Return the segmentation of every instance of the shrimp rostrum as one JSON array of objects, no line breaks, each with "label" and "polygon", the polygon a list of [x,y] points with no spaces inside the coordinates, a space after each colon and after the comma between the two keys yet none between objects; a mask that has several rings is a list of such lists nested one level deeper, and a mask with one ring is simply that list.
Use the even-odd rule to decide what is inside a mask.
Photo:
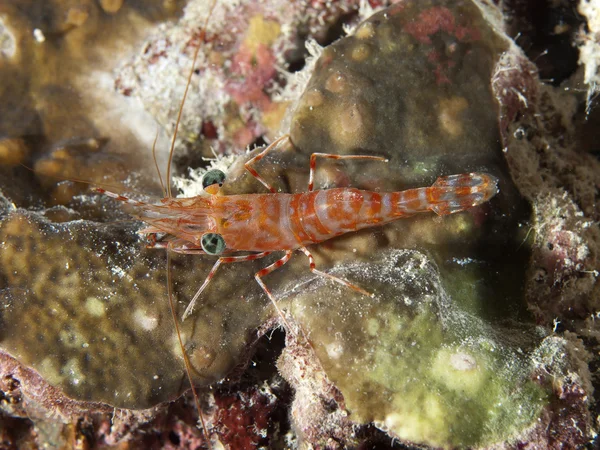
[{"label": "shrimp rostrum", "polygon": [[299,194],[279,193],[256,172],[252,165],[290,137],[284,135],[245,164],[245,168],[271,192],[262,194],[220,195],[219,190],[225,178],[224,173],[216,169],[206,172],[202,180],[205,195],[188,198],[166,197],[157,205],[137,201],[99,189],[103,193],[134,206],[137,212],[133,215],[150,225],[139,232],[153,238],[158,233],[165,233],[167,237],[159,242],[152,241],[151,247],[169,249],[178,253],[189,254],[216,255],[218,259],[186,309],[183,318],[190,315],[197,300],[212,278],[221,264],[259,259],[276,252],[284,252],[283,257],[254,274],[255,278],[276,309],[281,314],[274,297],[261,279],[287,262],[295,250],[301,250],[308,258],[311,271],[370,297],[368,292],[343,279],[316,269],[314,259],[307,247],[350,232],[385,224],[420,213],[433,212],[441,216],[463,211],[486,202],[498,193],[497,178],[487,173],[467,173],[439,177],[432,186],[393,192],[376,192],[351,188],[337,188],[314,190],[314,177],[317,158],[342,159],[366,159],[388,161],[381,157],[366,155],[338,155],[315,153],[311,154],[308,190]]}]

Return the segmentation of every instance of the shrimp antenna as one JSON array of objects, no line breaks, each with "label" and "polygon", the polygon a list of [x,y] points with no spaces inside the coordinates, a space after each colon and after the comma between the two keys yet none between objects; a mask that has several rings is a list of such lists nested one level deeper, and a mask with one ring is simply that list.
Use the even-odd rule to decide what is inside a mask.
[{"label": "shrimp antenna", "polygon": [[153,140],[152,150],[153,158],[155,165],[159,178],[160,184],[163,192],[163,196],[166,197],[167,195],[167,191],[166,191],[162,176],[158,163],[156,156],[156,146],[159,134],[158,128],[157,130],[154,141]]},{"label": "shrimp antenna", "polygon": [[22,163],[18,164],[37,175],[41,176],[55,179],[61,182],[67,181],[85,184],[91,186],[91,187],[98,186],[102,188],[108,188],[108,190],[116,192],[122,192],[125,190],[123,186],[116,186],[105,183],[95,182],[88,180],[81,179],[70,177],[67,178],[56,175],[41,172],[37,172],[32,168]]},{"label": "shrimp antenna", "polygon": [[[169,243],[167,247],[167,287],[169,304],[172,317],[174,323],[179,344],[183,355],[186,374],[189,381],[198,413],[202,430],[209,448],[211,450],[213,449],[211,439],[201,406],[199,397],[192,378],[192,367],[184,345],[177,317],[172,289],[171,264],[171,244]],[[199,41],[194,53],[193,62],[188,77],[182,100],[180,106],[170,148],[166,176],[166,197],[172,198],[171,181],[171,168],[174,152],[175,144],[184,106],[191,82],[200,48],[205,39],[207,26],[216,6],[217,0],[213,0],[200,32]]]},{"label": "shrimp antenna", "polygon": [[[208,447],[212,450],[212,445],[211,440],[201,407],[199,397],[194,384],[191,374],[192,368],[190,361],[184,346],[180,328],[178,321],[174,319],[175,328],[179,344],[182,350],[187,377],[189,381],[193,395],[197,410],[199,414],[199,418],[203,432],[208,444]],[[172,289],[171,262],[171,254],[170,249],[171,243],[169,243],[167,247],[167,288],[170,311],[171,311],[172,317],[176,318],[176,312]]]},{"label": "shrimp antenna", "polygon": [[171,143],[167,168],[166,181],[167,193],[167,197],[172,197],[171,182],[170,183],[171,175],[171,168],[173,157],[175,144],[184,106],[195,67],[200,48],[205,39],[207,26],[210,19],[216,6],[217,0],[213,0],[208,14],[201,28],[199,39],[199,43],[194,53],[193,62],[188,77],[182,100],[180,106],[174,132]]}]

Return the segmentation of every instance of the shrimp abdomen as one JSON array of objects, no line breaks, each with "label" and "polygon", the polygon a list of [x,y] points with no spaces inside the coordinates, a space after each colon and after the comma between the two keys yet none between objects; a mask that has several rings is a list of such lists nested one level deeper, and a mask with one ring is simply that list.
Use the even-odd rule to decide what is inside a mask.
[{"label": "shrimp abdomen", "polygon": [[305,193],[294,196],[290,204],[290,225],[294,233],[301,238],[303,245],[320,242],[345,233],[384,224],[419,213],[434,212],[439,215],[444,215],[463,211],[486,202],[498,193],[497,178],[485,173],[467,173],[438,178],[432,186],[395,192],[380,193],[349,188],[339,188]]}]

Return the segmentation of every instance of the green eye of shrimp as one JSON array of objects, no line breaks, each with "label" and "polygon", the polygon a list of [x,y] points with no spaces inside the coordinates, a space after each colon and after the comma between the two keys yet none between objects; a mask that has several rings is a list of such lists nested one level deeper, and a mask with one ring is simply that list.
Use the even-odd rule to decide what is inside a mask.
[{"label": "green eye of shrimp", "polygon": [[209,186],[216,184],[222,186],[225,179],[225,173],[218,169],[214,169],[205,173],[202,178],[202,185],[205,190]]},{"label": "green eye of shrimp", "polygon": [[214,233],[207,233],[202,236],[201,241],[201,245],[204,252],[211,255],[216,255],[220,254],[224,251],[226,246],[224,238],[220,234]]}]

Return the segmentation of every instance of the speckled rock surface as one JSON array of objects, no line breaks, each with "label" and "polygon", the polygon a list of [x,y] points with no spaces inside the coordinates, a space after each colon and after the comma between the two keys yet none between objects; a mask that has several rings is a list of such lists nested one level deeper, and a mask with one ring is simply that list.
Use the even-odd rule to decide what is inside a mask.
[{"label": "speckled rock surface", "polygon": [[[375,292],[375,299],[367,299],[312,277],[302,254],[266,279],[299,336],[308,335],[311,347],[290,335],[278,367],[297,394],[291,406],[291,426],[282,418],[290,400],[279,376],[256,375],[247,385],[229,384],[241,376],[258,324],[263,332],[278,321],[251,275],[267,263],[237,264],[219,271],[191,321],[184,322],[185,339],[199,385],[217,379],[242,362],[212,395],[203,395],[207,421],[220,442],[233,448],[255,444],[293,447],[308,444],[339,448],[367,441],[391,445],[388,436],[364,425],[370,422],[402,441],[439,446],[464,445],[531,448],[581,445],[591,437],[589,360],[597,343],[595,314],[597,245],[595,160],[574,154],[573,118],[555,90],[539,86],[534,66],[507,40],[498,36],[472,2],[402,2],[348,38],[325,50],[305,94],[298,99],[290,130],[294,146],[265,158],[256,168],[282,191],[305,191],[309,155],[314,151],[386,155],[391,163],[318,164],[317,185],[392,190],[431,184],[439,174],[485,169],[501,178],[501,194],[478,209],[447,218],[421,217],[332,241],[314,248],[318,265]],[[150,165],[125,152],[111,153],[119,139],[101,140],[112,133],[71,132],[63,124],[86,124],[56,115],[40,153],[37,141],[8,123],[0,147],[3,164],[0,275],[3,308],[1,336],[4,349],[43,374],[45,381],[25,373],[11,357],[3,359],[2,410],[16,417],[33,416],[41,444],[63,440],[101,446],[127,440],[171,446],[202,446],[203,439],[185,400],[170,408],[133,413],[109,406],[146,408],[186,390],[186,383],[166,301],[164,254],[144,249],[134,224],[104,222],[127,218],[108,199],[74,194],[70,187],[38,179],[14,166],[15,159],[36,167],[39,172],[76,176],[136,188],[146,193],[159,192],[144,173]],[[177,257],[173,267],[175,293],[183,308],[211,266],[210,258]],[[244,156],[232,168],[224,192],[262,192],[262,187],[242,170]],[[217,19],[209,36],[213,55],[226,60],[240,51],[250,30],[219,48]],[[201,133],[222,148],[236,139],[235,133],[214,133],[202,118],[183,137]],[[245,27],[267,10],[273,5],[243,5]],[[100,2],[104,12],[119,17],[135,5]],[[353,3],[318,12],[330,23]],[[2,55],[17,55],[14,34],[1,42]],[[226,124],[240,112],[210,111]],[[70,26],[86,22],[80,10],[68,14]],[[45,112],[53,102],[47,100],[23,110]],[[58,412],[65,426],[48,427],[48,418]],[[220,63],[213,66],[220,80],[232,74]],[[262,24],[278,25],[278,16],[264,15]],[[56,397],[45,395],[47,383],[58,386]],[[267,128],[242,125],[256,137]],[[147,158],[155,131],[145,133]],[[176,90],[181,89],[181,69],[173,78]],[[311,15],[307,22],[311,31],[320,21]],[[580,99],[567,92],[574,111]],[[54,197],[34,193],[38,184]],[[81,403],[60,399],[61,390]],[[3,23],[18,24],[14,11]],[[527,309],[546,330],[536,329]],[[492,6],[485,6],[486,14],[499,17]],[[223,4],[222,18],[235,11]],[[325,6],[312,1],[305,11]],[[257,85],[273,78],[251,78]],[[146,47],[156,54],[156,39]],[[231,410],[254,417],[233,417]],[[249,82],[233,76],[231,84]],[[122,430],[112,421],[122,416]],[[270,87],[262,91],[272,101]]]},{"label": "speckled rock surface", "polygon": [[[104,227],[83,222],[71,222],[67,224],[51,224],[34,215],[14,213],[2,223],[0,234],[3,250],[0,264],[11,288],[11,300],[4,303],[2,335],[3,349],[42,374],[50,384],[62,387],[66,394],[76,399],[101,402],[120,407],[146,408],[176,397],[182,388],[183,367],[180,349],[173,333],[173,325],[166,298],[165,259],[150,250],[138,251],[144,245],[135,234],[136,224],[129,227],[108,225]],[[231,323],[230,308],[213,296],[215,302],[204,302],[197,321],[186,321],[183,330],[184,336],[194,336],[188,351],[197,376],[205,384],[220,380],[232,369],[252,330],[264,321],[258,311],[264,303],[261,299],[242,302],[236,310],[241,315]],[[174,282],[193,287],[195,283],[189,270],[179,270],[177,263],[173,268]],[[61,265],[48,265],[46,259],[60,261]],[[188,303],[180,290],[178,297],[183,304]],[[245,317],[249,323],[240,322],[241,317]],[[217,279],[215,289],[222,285]]]}]

